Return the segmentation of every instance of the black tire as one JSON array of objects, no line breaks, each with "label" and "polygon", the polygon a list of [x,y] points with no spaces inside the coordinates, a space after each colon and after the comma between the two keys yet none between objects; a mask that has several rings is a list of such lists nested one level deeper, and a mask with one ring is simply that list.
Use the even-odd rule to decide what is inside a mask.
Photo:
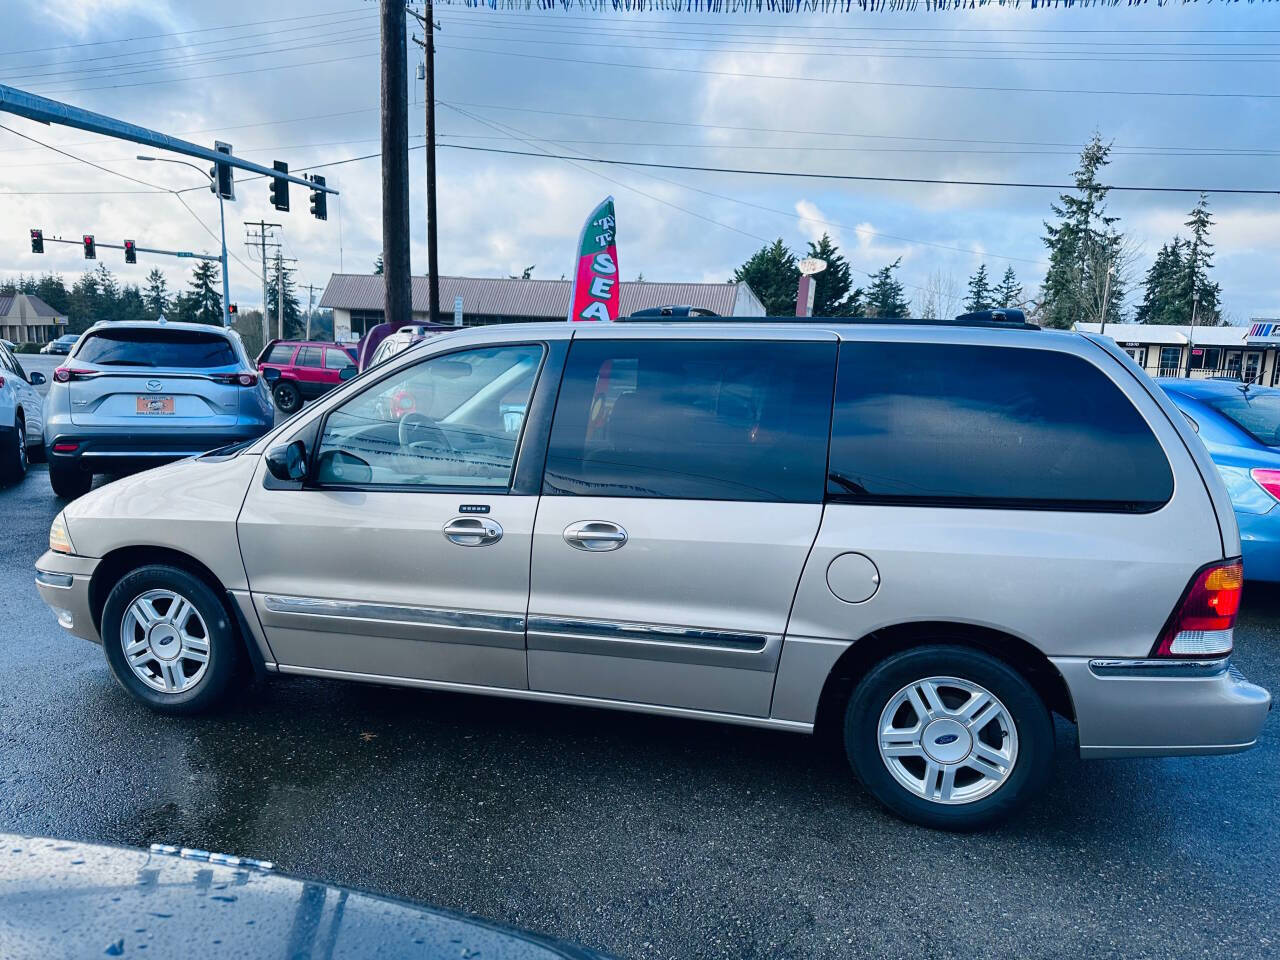
[{"label": "black tire", "polygon": [[[232,687],[242,653],[242,648],[234,623],[220,599],[204,581],[183,569],[163,564],[142,566],[123,577],[110,592],[103,610],[101,632],[105,654],[114,678],[137,700],[157,712],[172,715],[190,715],[208,711],[223,701]],[[125,614],[135,599],[156,590],[171,591],[189,601],[206,629],[208,657],[202,674],[186,665],[194,680],[191,686],[179,692],[164,692],[150,686],[136,674],[126,658],[124,644],[143,634],[135,623],[125,624]],[[173,609],[171,605],[159,612],[169,614]],[[159,660],[152,660],[151,664],[158,668]]]},{"label": "black tire", "polygon": [[80,468],[79,464],[62,462],[50,456],[49,461],[49,473],[51,485],[55,494],[64,500],[73,500],[85,494],[91,489],[93,478],[91,473]]},{"label": "black tire", "polygon": [[302,406],[302,395],[297,385],[288,381],[279,381],[273,390],[274,401],[280,412],[287,414],[295,413]]},{"label": "black tire", "polygon": [[19,484],[26,475],[28,464],[25,437],[25,422],[20,412],[15,419],[13,431],[0,431],[0,484]]},{"label": "black tire", "polygon": [[[994,657],[966,647],[933,645],[905,650],[880,662],[858,683],[847,703],[844,726],[845,753],[863,785],[890,811],[911,822],[938,829],[961,831],[980,829],[1006,819],[1038,793],[1050,779],[1054,757],[1054,730],[1051,715],[1039,695],[1018,672]],[[1013,724],[1018,749],[1006,777],[990,792],[968,802],[946,804],[912,791],[893,774],[879,747],[881,716],[896,695],[915,682],[934,677],[956,678],[982,687],[1003,705]],[[921,780],[928,781],[926,759],[904,759],[899,769],[917,763]],[[972,768],[959,764],[955,776],[958,789],[962,779],[977,776]],[[992,721],[979,732],[990,741],[999,731],[999,721]],[[919,724],[914,707],[904,704],[906,715]],[[957,703],[943,701],[948,708],[959,708]],[[942,692],[952,697],[956,694],[943,686]],[[938,751],[941,737],[930,748]],[[956,742],[955,735],[949,735],[948,745]]]}]

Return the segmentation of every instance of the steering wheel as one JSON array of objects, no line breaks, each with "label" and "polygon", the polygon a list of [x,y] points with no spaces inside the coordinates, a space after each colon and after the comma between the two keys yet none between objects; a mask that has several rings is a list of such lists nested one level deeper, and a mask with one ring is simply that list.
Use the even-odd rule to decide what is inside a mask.
[{"label": "steering wheel", "polygon": [[400,418],[398,429],[398,442],[402,452],[421,446],[442,451],[452,451],[452,447],[443,429],[432,418],[420,413],[409,413]]}]

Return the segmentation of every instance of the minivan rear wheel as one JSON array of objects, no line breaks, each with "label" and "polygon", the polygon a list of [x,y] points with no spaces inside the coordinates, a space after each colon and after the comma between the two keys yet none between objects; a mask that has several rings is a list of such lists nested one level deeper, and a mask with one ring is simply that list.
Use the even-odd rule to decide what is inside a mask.
[{"label": "minivan rear wheel", "polygon": [[213,590],[201,579],[181,568],[158,563],[138,568],[122,578],[109,593],[102,614],[101,633],[108,664],[117,681],[138,701],[158,712],[179,715],[197,714],[213,707],[225,697],[232,685],[240,655],[240,643],[228,612]]},{"label": "minivan rear wheel", "polygon": [[912,822],[939,829],[970,830],[988,826],[1008,817],[1045,786],[1052,770],[1054,737],[1051,715],[1038,694],[1018,672],[992,656],[966,647],[935,645],[906,650],[881,661],[856,685],[847,705],[844,728],[845,749],[852,767],[869,791],[892,812]]}]

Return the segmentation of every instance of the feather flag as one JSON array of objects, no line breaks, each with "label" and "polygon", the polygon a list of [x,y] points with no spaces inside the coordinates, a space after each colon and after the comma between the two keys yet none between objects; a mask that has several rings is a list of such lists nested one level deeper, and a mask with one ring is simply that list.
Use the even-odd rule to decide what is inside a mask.
[{"label": "feather flag", "polygon": [[596,207],[587,218],[579,238],[568,322],[612,322],[618,318],[620,301],[615,226],[614,198],[610,195]]}]

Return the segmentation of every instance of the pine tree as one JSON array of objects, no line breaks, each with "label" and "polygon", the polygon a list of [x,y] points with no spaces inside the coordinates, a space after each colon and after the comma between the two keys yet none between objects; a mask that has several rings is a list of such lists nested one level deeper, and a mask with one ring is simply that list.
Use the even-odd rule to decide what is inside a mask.
[{"label": "pine tree", "polygon": [[972,312],[990,309],[994,304],[996,291],[990,284],[984,262],[979,267],[977,271],[968,281],[968,299],[963,306],[966,311]]},{"label": "pine tree", "polygon": [[872,282],[868,287],[866,295],[866,315],[872,317],[897,318],[905,318],[910,316],[909,302],[905,299],[903,284],[893,275],[900,265],[900,258],[869,276]]},{"label": "pine tree", "polygon": [[170,300],[167,288],[167,281],[163,273],[157,268],[153,268],[147,276],[143,298],[147,316],[151,319],[155,319],[170,310]]},{"label": "pine tree", "polygon": [[1191,230],[1191,239],[1186,243],[1183,276],[1180,293],[1184,299],[1189,316],[1194,293],[1199,292],[1199,305],[1195,312],[1197,323],[1203,325],[1217,325],[1222,322],[1219,305],[1220,285],[1209,280],[1208,272],[1212,267],[1213,245],[1208,238],[1209,231],[1213,224],[1206,195],[1202,193],[1184,225]]},{"label": "pine tree", "polygon": [[1144,297],[1135,314],[1135,322],[1154,324],[1180,324],[1189,323],[1189,303],[1183,303],[1182,289],[1185,272],[1183,253],[1186,242],[1176,236],[1171,242],[1163,245],[1157,253],[1144,281]]},{"label": "pine tree", "polygon": [[993,294],[996,306],[1004,308],[1019,307],[1023,302],[1023,287],[1019,284],[1013,268],[1008,266],[1000,283],[994,290]]},{"label": "pine tree", "polygon": [[768,316],[794,315],[798,283],[800,274],[795,257],[779,237],[774,243],[764,246],[734,272],[733,281],[745,282],[761,301]]},{"label": "pine tree", "polygon": [[373,270],[374,275],[380,275],[384,274],[384,258],[381,252],[374,261]]},{"label": "pine tree", "polygon": [[807,256],[825,260],[828,266],[813,279],[816,284],[812,315],[816,317],[840,317],[859,316],[862,311],[862,288],[852,288],[851,274],[848,263],[830,237],[825,232],[818,243],[810,242]]},{"label": "pine tree", "polygon": [[1109,188],[1099,181],[1100,171],[1108,164],[1111,145],[1104,143],[1096,132],[1082,152],[1079,166],[1074,176],[1077,194],[1060,194],[1059,202],[1050,206],[1058,221],[1056,226],[1046,222],[1044,242],[1049,251],[1049,266],[1043,283],[1040,300],[1041,317],[1046,326],[1068,328],[1077,321],[1097,321],[1102,319],[1102,300],[1106,301],[1106,320],[1111,323],[1119,320],[1125,294],[1123,278],[1114,274],[1106,284],[1106,272],[1120,263],[1123,238],[1115,226],[1119,218],[1107,214],[1106,198]]},{"label": "pine tree", "polygon": [[281,259],[276,261],[268,278],[267,291],[268,330],[275,331],[278,317],[278,290],[283,284],[284,296],[284,324],[283,337],[287,339],[301,338],[305,332],[299,300],[296,293],[293,275],[294,271],[288,268]]},{"label": "pine tree", "polygon": [[218,266],[215,262],[201,260],[194,266],[188,290],[177,298],[175,305],[175,312],[182,321],[221,325],[223,321],[222,299],[217,287],[220,282],[220,274]]}]

